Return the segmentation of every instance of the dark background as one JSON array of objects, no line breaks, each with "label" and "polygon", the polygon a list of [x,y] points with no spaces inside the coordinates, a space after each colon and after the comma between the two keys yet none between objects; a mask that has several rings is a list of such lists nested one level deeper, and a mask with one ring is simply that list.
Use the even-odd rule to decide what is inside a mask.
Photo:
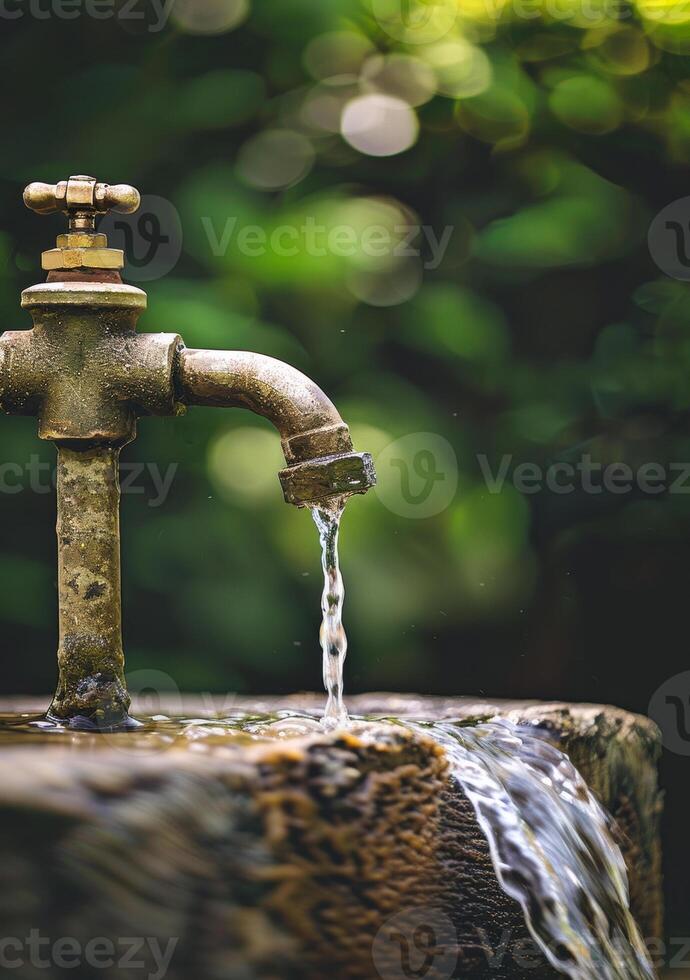
[{"label": "dark background", "polygon": [[[0,311],[4,330],[30,326],[19,306],[19,291],[41,279],[40,255],[65,223],[23,209],[23,186],[87,172],[109,182],[128,181],[159,199],[146,205],[154,225],[136,226],[137,261],[126,276],[149,293],[143,330],[179,331],[189,346],[254,349],[295,363],[328,391],[351,426],[357,447],[379,457],[380,490],[351,502],[343,519],[342,552],[349,637],[346,688],[610,702],[642,713],[662,683],[686,701],[690,478],[683,492],[520,493],[508,480],[500,493],[489,493],[477,456],[496,471],[504,453],[513,463],[576,462],[589,453],[595,461],[627,464],[690,462],[690,303],[681,248],[675,259],[663,225],[647,238],[656,214],[688,193],[690,63],[685,55],[689,18],[669,3],[494,20],[480,0],[454,8],[450,26],[442,24],[450,4],[407,10],[407,29],[392,0],[178,0],[164,26],[149,6],[98,21],[83,7],[71,7],[69,20],[48,2],[2,7],[3,137],[0,157]],[[318,537],[307,513],[284,506],[275,473],[282,463],[277,436],[260,420],[241,412],[194,409],[184,419],[145,419],[123,460],[176,469],[169,494],[159,507],[149,474],[137,480],[122,504],[124,633],[132,688],[155,684],[192,691],[285,693],[320,686]],[[34,419],[0,417],[2,693],[46,694],[55,685],[56,600],[53,496],[41,471],[41,493],[25,466],[34,454],[52,468],[54,448],[37,442]],[[424,268],[426,257],[313,255],[301,239],[296,255],[242,255],[235,236],[223,255],[215,255],[205,228],[221,233],[227,219],[271,231],[279,225],[300,228],[307,217],[360,230],[383,223],[453,228],[439,268]],[[683,804],[690,760],[677,751],[664,750],[669,928],[672,936],[689,935],[687,812]],[[355,98],[383,94],[400,101],[354,105],[360,115],[383,104],[390,116],[375,132],[392,154],[380,157],[352,145],[338,131],[340,114]],[[414,466],[433,462],[432,493],[417,506],[400,481],[411,475],[411,494],[425,496]],[[147,259],[141,236],[158,222],[168,242]],[[415,113],[420,133],[408,149],[396,142]],[[677,205],[671,217],[687,232],[690,209]]]}]

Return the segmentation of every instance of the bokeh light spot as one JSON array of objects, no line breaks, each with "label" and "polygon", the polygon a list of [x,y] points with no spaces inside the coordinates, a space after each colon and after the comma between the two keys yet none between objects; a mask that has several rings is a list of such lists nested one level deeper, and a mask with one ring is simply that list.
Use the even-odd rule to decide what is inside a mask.
[{"label": "bokeh light spot", "polygon": [[460,101],[456,108],[456,117],[461,127],[469,134],[485,142],[493,144],[497,147],[509,148],[523,143],[529,133],[530,125],[530,116],[528,108],[520,97],[512,90],[504,86],[493,86],[482,94]]},{"label": "bokeh light spot", "polygon": [[623,109],[621,101],[613,88],[604,81],[588,75],[579,75],[560,81],[551,94],[549,104],[555,116],[569,128],[593,135],[598,135],[610,132],[619,126],[623,118]]},{"label": "bokeh light spot", "polygon": [[399,98],[411,106],[422,105],[431,99],[436,92],[437,86],[435,74],[431,67],[419,58],[403,54],[375,55],[367,60],[362,70],[362,83],[376,89],[380,92]]},{"label": "bokeh light spot", "polygon": [[371,0],[371,7],[375,18],[381,28],[392,38],[403,43],[413,45],[433,42],[447,35],[453,28],[458,16],[461,4],[456,0],[435,0],[431,3],[426,0]]},{"label": "bokeh light spot", "polygon": [[582,45],[586,49],[594,49],[597,63],[607,71],[614,75],[627,76],[639,74],[647,70],[651,61],[651,54],[648,40],[640,30],[632,26],[626,26],[592,31],[585,38]]},{"label": "bokeh light spot", "polygon": [[209,475],[214,485],[225,498],[251,505],[264,506],[267,498],[280,499],[280,492],[276,474],[284,465],[279,436],[271,429],[247,426],[233,429],[222,434],[210,446],[208,460]]},{"label": "bokeh light spot", "polygon": [[403,100],[383,94],[371,94],[355,98],[347,104],[343,112],[341,122],[341,131],[344,138],[351,146],[363,153],[373,156],[391,156],[405,151],[415,143],[419,130],[418,120],[412,108]]},{"label": "bokeh light spot", "polygon": [[459,98],[475,96],[485,91],[491,83],[492,77],[491,63],[484,51],[464,39],[439,42],[425,49],[424,57],[435,73],[439,92],[450,97]]},{"label": "bokeh light spot", "polygon": [[[358,84],[337,82],[331,78],[314,86],[305,96],[300,115],[302,123],[311,129],[324,131],[330,133],[339,133],[341,128],[341,120],[343,111],[349,101],[357,96],[360,92]],[[341,81],[343,76],[338,76]]]},{"label": "bokeh light spot", "polygon": [[191,34],[218,34],[227,32],[239,26],[247,17],[250,11],[250,5],[249,0],[175,0],[172,12],[172,18],[179,29]]},{"label": "bokeh light spot", "polygon": [[338,75],[357,75],[365,59],[374,49],[370,40],[361,34],[348,31],[335,31],[319,35],[310,42],[304,53],[304,62],[307,69],[314,78],[319,80]]},{"label": "bokeh light spot", "polygon": [[349,277],[347,284],[352,294],[362,301],[372,306],[385,307],[400,305],[413,297],[422,285],[421,261],[414,259],[409,259],[388,270],[373,270],[361,269],[353,271]]},{"label": "bokeh light spot", "polygon": [[308,139],[299,133],[289,130],[274,129],[266,131],[254,137],[244,144],[240,151],[237,162],[237,173],[249,185],[265,190],[273,190],[293,185],[306,176],[314,163],[314,151]]}]

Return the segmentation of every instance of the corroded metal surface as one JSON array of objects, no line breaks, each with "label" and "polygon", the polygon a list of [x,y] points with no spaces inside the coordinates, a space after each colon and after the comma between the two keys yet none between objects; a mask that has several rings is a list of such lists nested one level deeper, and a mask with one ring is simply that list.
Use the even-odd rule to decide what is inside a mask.
[{"label": "corroded metal surface", "polygon": [[366,492],[376,481],[372,459],[369,453],[356,453],[352,452],[317,458],[294,464],[281,471],[279,475],[286,502],[301,506],[306,506],[335,496]]},{"label": "corroded metal surface", "polygon": [[283,362],[264,355],[243,351],[183,349],[180,354],[176,376],[181,399],[188,404],[246,408],[268,419],[280,433],[287,465],[320,456],[353,451],[347,426],[331,401],[314,382],[298,370]]},{"label": "corroded metal surface", "polygon": [[60,640],[58,652],[59,684],[48,715],[60,721],[71,721],[82,727],[93,726],[103,729],[120,726],[127,721],[130,700],[126,690],[121,630],[119,508],[120,491],[118,473],[119,448],[110,446],[75,449],[59,446],[58,451],[57,483],[58,511],[57,525]]},{"label": "corroded metal surface", "polygon": [[331,401],[315,383],[293,367],[273,358],[251,352],[181,349],[176,370],[177,385],[181,400],[188,404],[246,408],[270,420],[281,434],[283,450],[288,467],[279,474],[286,501],[301,506],[338,495],[364,492],[376,482],[373,464],[369,454],[354,453],[348,428]]},{"label": "corroded metal surface", "polygon": [[24,291],[21,304],[30,311],[35,325],[32,331],[9,331],[0,336],[0,407],[9,412],[37,415],[41,439],[87,441],[123,445],[135,437],[137,415],[170,415],[177,411],[171,372],[180,341],[176,334],[136,334],[136,321],[147,300],[144,292],[134,287],[116,284],[68,282],[40,284]]}]

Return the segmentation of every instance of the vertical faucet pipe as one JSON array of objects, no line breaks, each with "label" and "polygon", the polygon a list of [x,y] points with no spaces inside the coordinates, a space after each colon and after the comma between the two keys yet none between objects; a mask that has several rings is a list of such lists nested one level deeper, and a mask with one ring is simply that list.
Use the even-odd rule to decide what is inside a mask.
[{"label": "vertical faucet pipe", "polygon": [[125,683],[121,625],[119,508],[120,498],[119,473],[119,447],[96,445],[79,448],[58,442],[57,492],[58,508],[57,528],[59,612],[58,687],[48,715],[51,719],[83,729],[91,726],[100,730],[125,727],[129,722],[128,710],[130,702]]}]

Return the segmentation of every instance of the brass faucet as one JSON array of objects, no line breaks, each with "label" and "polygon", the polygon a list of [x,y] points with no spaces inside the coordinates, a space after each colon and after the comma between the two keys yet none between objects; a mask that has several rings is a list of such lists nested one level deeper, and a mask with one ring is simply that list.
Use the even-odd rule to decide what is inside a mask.
[{"label": "brass faucet", "polygon": [[318,504],[343,495],[365,492],[376,480],[370,455],[354,452],[347,427],[323,391],[299,371],[273,358],[249,352],[187,349],[179,335],[136,333],[137,321],[147,302],[145,291],[122,282],[123,254],[94,229],[97,216],[111,210],[129,214],[139,208],[140,194],[129,185],[108,185],[86,176],[74,176],[57,184],[31,183],[23,193],[26,206],[41,214],[63,211],[69,219],[69,228],[41,258],[48,280],[23,291],[20,304],[32,314],[31,330],[9,331],[0,335],[0,408],[8,413],[37,416],[39,437],[57,443],[57,511],[59,619],[58,687],[46,717],[74,729],[111,730],[137,726],[130,717],[122,648],[118,469],[120,449],[135,438],[138,416],[180,414],[188,405],[241,406],[269,419],[280,433],[287,466],[279,474],[286,501],[300,506]]}]

